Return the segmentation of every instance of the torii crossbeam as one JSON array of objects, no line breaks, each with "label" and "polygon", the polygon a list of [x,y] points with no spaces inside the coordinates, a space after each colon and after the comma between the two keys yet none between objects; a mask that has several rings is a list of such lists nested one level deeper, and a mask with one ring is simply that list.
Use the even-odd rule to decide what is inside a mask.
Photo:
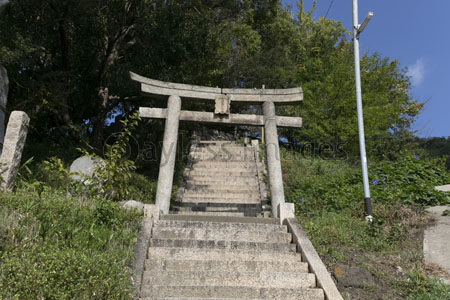
[{"label": "torii crossbeam", "polygon": [[[172,188],[178,133],[179,121],[186,121],[257,126],[264,126],[266,153],[269,177],[269,183],[271,195],[272,213],[273,217],[278,217],[278,205],[285,202],[279,151],[279,145],[277,131],[277,127],[293,127],[298,128],[302,126],[302,119],[298,117],[289,117],[275,116],[275,105],[293,104],[303,100],[303,92],[301,88],[281,89],[224,89],[166,82],[150,79],[130,72],[131,79],[140,83],[142,92],[163,99],[168,99],[167,109],[140,107],[139,112],[142,118],[166,118],[162,152],[168,154],[167,160],[160,163],[156,198],[156,202],[164,214],[169,213],[171,192]],[[215,112],[187,111],[181,110],[181,99],[192,100],[208,100],[215,101]],[[262,104],[263,110],[263,115],[242,114],[230,114],[230,104],[235,102],[250,104]]]}]

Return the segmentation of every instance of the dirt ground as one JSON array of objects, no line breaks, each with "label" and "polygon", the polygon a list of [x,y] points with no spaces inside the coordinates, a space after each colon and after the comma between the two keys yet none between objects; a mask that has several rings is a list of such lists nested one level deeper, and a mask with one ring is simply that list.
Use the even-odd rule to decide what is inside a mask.
[{"label": "dirt ground", "polygon": [[437,267],[423,264],[423,238],[425,228],[433,224],[433,219],[424,215],[405,216],[405,225],[407,225],[407,233],[398,250],[391,253],[371,253],[353,249],[346,246],[332,245],[342,254],[343,258],[338,261],[327,255],[323,256],[322,258],[336,282],[338,288],[344,299],[358,300],[385,299],[394,300],[406,298],[409,292],[409,278],[407,272],[415,268],[421,268],[429,277],[437,277],[448,275]]}]

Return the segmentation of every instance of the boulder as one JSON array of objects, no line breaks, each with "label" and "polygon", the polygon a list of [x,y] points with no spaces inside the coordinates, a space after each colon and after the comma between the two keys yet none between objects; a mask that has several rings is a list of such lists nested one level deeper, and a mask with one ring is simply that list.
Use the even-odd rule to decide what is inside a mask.
[{"label": "boulder", "polygon": [[104,161],[100,158],[93,158],[89,156],[82,156],[73,161],[70,167],[71,178],[76,181],[80,181],[86,184],[91,184],[91,178],[95,177],[95,172],[98,167],[104,166]]},{"label": "boulder", "polygon": [[139,212],[142,212],[144,208],[144,204],[140,202],[133,200],[127,200],[129,201],[125,201],[121,202],[120,207],[124,208],[125,209],[135,209]]}]

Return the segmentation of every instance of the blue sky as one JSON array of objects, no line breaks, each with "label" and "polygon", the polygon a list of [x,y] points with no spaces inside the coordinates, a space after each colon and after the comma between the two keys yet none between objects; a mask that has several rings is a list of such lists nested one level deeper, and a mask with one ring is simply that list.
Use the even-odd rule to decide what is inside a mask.
[{"label": "blue sky", "polygon": [[[412,78],[413,88],[411,92],[412,96],[420,102],[425,102],[425,107],[418,119],[413,125],[412,129],[417,131],[417,135],[423,137],[450,136],[450,15],[450,0],[359,0],[359,8],[360,24],[369,10],[376,13],[362,35],[360,41],[362,53],[369,51],[370,53],[377,52],[392,59],[397,59],[403,67],[408,67],[409,74]],[[328,18],[341,21],[349,31],[352,25],[352,0],[318,0],[317,8],[313,15],[318,18],[325,15],[329,8]],[[293,11],[297,11],[296,0],[283,0],[284,5],[292,5]],[[311,8],[313,0],[304,0],[307,9]]]}]

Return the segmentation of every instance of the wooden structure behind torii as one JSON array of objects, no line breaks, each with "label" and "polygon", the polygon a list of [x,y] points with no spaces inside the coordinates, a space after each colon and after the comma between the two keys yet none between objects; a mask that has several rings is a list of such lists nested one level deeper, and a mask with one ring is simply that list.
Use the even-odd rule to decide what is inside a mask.
[{"label": "wooden structure behind torii", "polygon": [[[167,109],[139,107],[140,116],[144,118],[166,118],[162,152],[167,154],[167,160],[161,160],[157,187],[156,202],[164,214],[168,214],[170,207],[170,199],[173,181],[179,122],[180,120],[185,121],[257,126],[264,126],[265,143],[273,217],[278,217],[278,205],[285,202],[277,131],[277,127],[294,127],[298,128],[302,126],[302,119],[298,117],[283,117],[275,115],[275,104],[280,105],[293,104],[303,100],[303,92],[301,88],[281,89],[225,89],[166,82],[150,79],[130,72],[131,79],[140,83],[142,92],[163,99],[168,99]],[[185,111],[181,110],[181,99],[191,100],[208,100],[215,101],[215,112]],[[251,104],[262,104],[263,110],[263,115],[240,114],[230,114],[230,106],[232,102]]]}]

